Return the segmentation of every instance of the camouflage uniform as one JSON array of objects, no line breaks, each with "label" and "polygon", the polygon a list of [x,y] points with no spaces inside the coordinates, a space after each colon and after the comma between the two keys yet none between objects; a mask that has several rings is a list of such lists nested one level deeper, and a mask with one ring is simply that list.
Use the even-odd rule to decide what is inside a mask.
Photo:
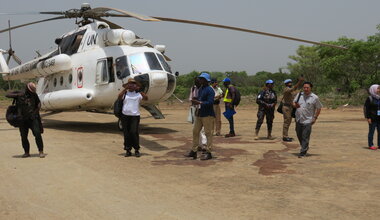
[{"label": "camouflage uniform", "polygon": [[257,97],[256,102],[259,106],[259,107],[257,115],[258,119],[256,125],[256,133],[257,135],[259,131],[262,124],[264,120],[264,116],[266,116],[267,127],[268,131],[268,137],[272,136],[271,135],[272,127],[274,116],[275,106],[277,102],[277,97],[276,92],[270,89],[267,89],[260,92]]}]

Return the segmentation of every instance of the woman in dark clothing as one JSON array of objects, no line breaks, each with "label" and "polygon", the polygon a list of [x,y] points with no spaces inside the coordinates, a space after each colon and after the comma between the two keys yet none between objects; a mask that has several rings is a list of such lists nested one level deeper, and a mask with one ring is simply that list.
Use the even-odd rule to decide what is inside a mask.
[{"label": "woman in dark clothing", "polygon": [[[366,99],[364,107],[364,113],[369,125],[368,140],[368,145],[369,149],[374,150],[378,149],[380,145],[380,89],[379,85],[375,84],[369,88],[369,90],[370,96]],[[378,145],[374,147],[373,140],[375,129],[377,130],[377,135]]]},{"label": "woman in dark clothing", "polygon": [[21,118],[21,122],[19,128],[22,144],[24,151],[24,155],[22,155],[23,158],[30,157],[30,145],[28,139],[29,128],[31,130],[35,138],[36,143],[39,151],[39,157],[44,159],[45,155],[42,149],[44,149],[42,137],[43,129],[39,112],[41,105],[38,95],[36,93],[36,87],[34,83],[30,82],[26,86],[24,92],[11,92],[6,95],[6,97],[16,99],[16,103],[18,114]]},{"label": "woman in dark clothing", "polygon": [[140,153],[139,151],[140,147],[139,142],[139,135],[140,113],[139,108],[142,100],[147,100],[148,98],[146,94],[142,92],[138,92],[140,88],[137,82],[133,79],[129,78],[127,83],[123,85],[124,89],[119,95],[118,98],[123,100],[123,103],[121,119],[123,129],[124,137],[124,150],[126,150],[125,158],[132,155],[131,151],[134,147],[136,157],[140,157]]}]

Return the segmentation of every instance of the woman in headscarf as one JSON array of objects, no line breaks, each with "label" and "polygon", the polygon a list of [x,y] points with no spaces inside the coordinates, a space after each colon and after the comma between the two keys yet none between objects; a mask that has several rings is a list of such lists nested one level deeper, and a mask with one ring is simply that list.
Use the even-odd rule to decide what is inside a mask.
[{"label": "woman in headscarf", "polygon": [[140,157],[140,153],[139,151],[140,147],[139,142],[139,133],[140,115],[140,111],[139,109],[141,100],[149,100],[146,94],[142,92],[139,92],[140,88],[139,84],[133,79],[129,78],[127,83],[123,85],[124,89],[119,95],[118,98],[123,100],[123,103],[121,119],[124,135],[124,150],[126,150],[125,158],[126,157],[132,156],[131,150],[134,148],[136,157]]},{"label": "woman in headscarf", "polygon": [[[373,84],[369,89],[370,96],[366,99],[364,106],[364,113],[369,125],[368,140],[368,145],[369,149],[374,150],[378,149],[380,145],[380,92],[380,88],[378,84]],[[378,142],[376,147],[373,143],[373,140],[375,129],[377,130],[377,140]]]}]

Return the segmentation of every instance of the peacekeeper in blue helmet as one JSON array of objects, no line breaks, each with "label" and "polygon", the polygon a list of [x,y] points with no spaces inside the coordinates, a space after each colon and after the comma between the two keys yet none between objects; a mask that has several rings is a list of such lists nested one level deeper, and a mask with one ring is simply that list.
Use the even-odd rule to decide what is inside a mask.
[{"label": "peacekeeper in blue helmet", "polygon": [[256,102],[259,106],[257,115],[258,119],[256,124],[255,133],[255,140],[259,140],[258,136],[260,128],[264,120],[264,116],[266,116],[267,128],[268,132],[267,134],[267,138],[270,139],[272,138],[272,126],[274,117],[275,107],[275,106],[277,102],[277,96],[274,90],[273,89],[274,85],[274,81],[270,79],[265,82],[265,86],[263,90],[259,93],[257,97]]}]

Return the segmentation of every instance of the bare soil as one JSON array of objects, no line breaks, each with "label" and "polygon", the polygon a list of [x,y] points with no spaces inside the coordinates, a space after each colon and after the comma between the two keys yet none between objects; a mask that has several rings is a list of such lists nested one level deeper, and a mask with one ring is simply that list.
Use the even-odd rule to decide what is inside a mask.
[{"label": "bare soil", "polygon": [[[124,158],[122,133],[117,129],[115,116],[84,112],[68,112],[45,116],[43,122],[45,129],[44,138],[46,158],[39,159],[33,136],[29,134],[32,158],[20,158],[23,152],[18,129],[10,126],[4,119],[5,110],[8,103],[3,101],[0,105],[0,219],[377,219],[380,214],[380,150],[374,151],[367,150],[367,138],[368,126],[363,117],[361,108],[342,108],[334,110],[323,109],[318,121],[313,128],[309,156],[301,159],[297,157],[299,146],[297,142],[285,143],[281,141],[283,115],[276,114],[274,125],[274,139],[267,141],[265,122],[262,127],[258,142],[253,139],[257,108],[253,104],[239,107],[235,116],[237,137],[232,138],[214,137],[214,159],[208,161],[190,160],[182,157],[191,147],[192,125],[187,122],[187,106],[162,104],[161,108],[167,118],[162,120],[154,120],[142,109],[141,136],[142,157]],[[228,130],[227,121],[223,119],[222,130],[225,134]],[[290,129],[290,136],[295,137],[293,122]]]}]

